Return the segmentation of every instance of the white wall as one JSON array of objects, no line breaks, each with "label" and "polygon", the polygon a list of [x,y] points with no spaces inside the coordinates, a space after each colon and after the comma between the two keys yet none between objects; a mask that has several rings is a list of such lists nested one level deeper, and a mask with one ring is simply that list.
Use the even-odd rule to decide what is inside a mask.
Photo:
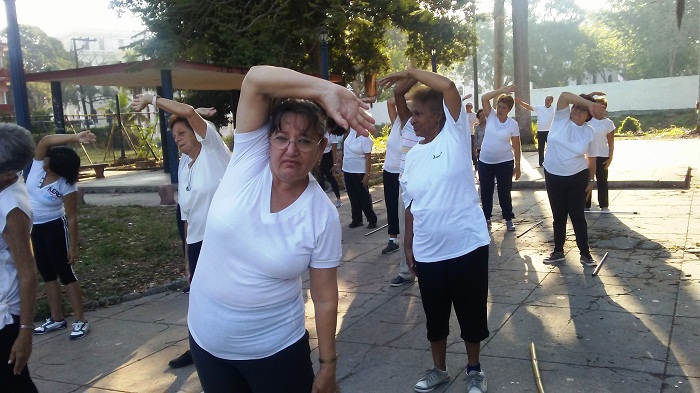
[{"label": "white wall", "polygon": [[[606,93],[609,102],[608,109],[611,112],[640,111],[674,109],[690,109],[695,108],[695,104],[698,97],[699,85],[699,76],[691,76],[628,81],[538,89],[530,90],[531,104],[536,105],[544,104],[545,96],[552,95],[556,101],[560,93],[566,91],[578,94],[599,91]],[[374,103],[371,112],[377,124],[390,123],[385,102]]]}]

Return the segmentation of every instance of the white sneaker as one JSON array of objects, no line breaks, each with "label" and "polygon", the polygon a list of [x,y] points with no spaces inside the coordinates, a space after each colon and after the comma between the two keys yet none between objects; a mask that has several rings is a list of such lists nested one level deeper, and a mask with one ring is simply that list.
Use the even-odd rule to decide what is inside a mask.
[{"label": "white sneaker", "polygon": [[437,367],[432,367],[431,369],[427,370],[424,376],[415,384],[414,389],[416,392],[423,393],[429,392],[435,389],[439,385],[449,380],[450,378],[449,371],[447,370],[443,371],[436,368]]},{"label": "white sneaker", "polygon": [[487,393],[487,381],[484,372],[480,371],[473,370],[467,374],[465,379],[468,381],[468,393]]},{"label": "white sneaker", "polygon": [[87,321],[82,321],[76,320],[72,325],[72,330],[70,334],[70,340],[76,340],[84,337],[90,330],[89,325]]}]

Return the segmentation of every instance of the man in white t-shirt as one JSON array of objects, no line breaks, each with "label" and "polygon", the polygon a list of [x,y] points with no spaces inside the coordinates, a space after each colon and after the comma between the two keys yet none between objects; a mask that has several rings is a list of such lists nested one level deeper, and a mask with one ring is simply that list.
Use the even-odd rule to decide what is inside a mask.
[{"label": "man in white t-shirt", "polygon": [[536,112],[537,120],[538,159],[538,166],[541,167],[543,166],[545,146],[547,142],[547,137],[553,121],[556,108],[552,105],[553,101],[553,96],[546,96],[544,105],[532,106],[518,98],[515,98],[516,103],[528,110]]},{"label": "man in white t-shirt", "polygon": [[[468,125],[471,137],[472,154],[471,154],[474,167],[478,166],[477,165],[476,156],[476,148],[475,150],[476,142],[475,127],[479,122],[478,118],[476,114],[473,110],[473,104],[470,102],[466,102],[465,107],[467,118]],[[463,101],[468,99],[472,97],[472,94],[467,94],[463,99]]]}]

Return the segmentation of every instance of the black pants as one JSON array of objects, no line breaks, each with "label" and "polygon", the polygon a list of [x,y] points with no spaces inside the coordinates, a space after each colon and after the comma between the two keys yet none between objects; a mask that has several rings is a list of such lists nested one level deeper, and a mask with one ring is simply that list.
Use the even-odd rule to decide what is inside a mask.
[{"label": "black pants", "polygon": [[371,198],[368,188],[363,186],[362,180],[365,175],[364,173],[353,173],[343,172],[346,189],[347,194],[351,204],[351,212],[352,222],[357,223],[363,223],[362,214],[363,212],[369,223],[377,223],[377,215],[373,210]]},{"label": "black pants", "polygon": [[320,164],[321,176],[320,174],[319,183],[325,190],[324,183],[326,179],[328,181],[337,199],[341,198],[340,197],[339,185],[338,185],[337,181],[333,175],[332,170],[334,165],[333,154],[331,150],[330,152],[323,154]]},{"label": "black pants", "polygon": [[400,185],[399,184],[399,173],[391,173],[384,170],[383,173],[384,195],[384,199],[387,211],[388,231],[388,235],[396,235],[400,233],[399,224],[399,213],[398,202]]},{"label": "black pants", "polygon": [[560,176],[551,174],[545,170],[545,174],[546,188],[553,216],[554,242],[554,252],[563,252],[566,235],[566,231],[567,215],[571,220],[574,230],[577,245],[581,255],[590,256],[587,231],[587,224],[584,213],[585,193],[589,177],[588,168],[571,176]]},{"label": "black pants", "polygon": [[44,282],[51,282],[59,279],[63,285],[68,285],[78,280],[73,270],[73,266],[68,263],[68,256],[69,242],[67,218],[64,216],[59,218],[45,223],[33,225],[31,234],[32,246],[34,252],[37,269],[41,276]]},{"label": "black pants", "polygon": [[[490,221],[493,207],[493,198],[494,188],[497,186],[499,202],[502,212],[502,217],[506,220],[511,220],[515,217],[513,213],[511,193],[512,187],[512,179],[514,167],[514,160],[509,161],[496,164],[488,164],[478,161],[478,170],[481,195],[482,208],[486,219]],[[498,182],[496,186],[494,179]]]},{"label": "black pants", "polygon": [[14,364],[8,364],[7,362],[16,339],[18,337],[20,325],[19,320],[19,316],[13,315],[13,323],[5,326],[0,331],[0,393],[33,393],[38,391],[31,379],[28,368],[26,366],[19,375],[13,375]]},{"label": "black pants", "polygon": [[181,241],[183,256],[185,255],[185,251],[186,247],[185,246],[186,242],[185,231],[185,222],[182,218],[181,213],[181,209],[179,204],[177,204],[176,211],[176,220],[178,229],[178,233]]},{"label": "black pants", "polygon": [[539,131],[537,132],[538,146],[538,162],[540,167],[542,167],[544,159],[545,146],[547,141],[548,133],[548,131]]},{"label": "black pants", "polygon": [[300,340],[277,353],[265,358],[250,360],[227,360],[216,357],[203,349],[190,337],[190,347],[202,388],[206,393],[245,393],[249,392],[262,393],[276,393],[280,392],[297,393],[311,393],[314,378],[314,374],[310,357],[309,335],[308,330]]},{"label": "black pants", "polygon": [[[596,157],[596,170],[597,192],[599,205],[601,208],[605,208],[609,207],[608,176],[608,171],[605,167],[605,163],[610,157]],[[587,198],[585,206],[587,208],[591,208],[591,203],[592,195]]]},{"label": "black pants", "polygon": [[202,241],[194,243],[187,245],[188,266],[189,266],[190,277],[193,277],[196,269],[197,263],[201,250],[202,245]]}]

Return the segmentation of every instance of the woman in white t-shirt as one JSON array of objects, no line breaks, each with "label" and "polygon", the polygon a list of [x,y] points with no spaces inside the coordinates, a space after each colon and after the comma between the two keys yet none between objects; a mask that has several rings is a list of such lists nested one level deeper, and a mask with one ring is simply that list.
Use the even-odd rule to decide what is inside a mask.
[{"label": "woman in white t-shirt", "polygon": [[77,153],[69,147],[61,146],[70,143],[92,143],[97,139],[90,131],[84,131],[77,134],[62,134],[48,135],[41,139],[36,148],[34,160],[26,180],[29,197],[33,212],[32,244],[38,270],[45,284],[45,290],[51,314],[43,324],[34,330],[34,334],[45,334],[53,331],[65,329],[67,325],[61,306],[61,290],[58,280],[63,284],[75,318],[70,335],[71,340],[83,338],[91,329],[83,313],[83,294],[78,280],[72,268],[78,261],[79,248],[78,244],[77,187],[80,159]]},{"label": "woman in white t-shirt", "polygon": [[[327,142],[324,136],[324,120],[318,106],[309,100],[316,100],[340,126],[366,130],[372,126],[372,118],[361,109],[367,107],[348,90],[332,83],[287,69],[267,66],[255,66],[248,71],[242,85],[238,109],[238,121],[235,133],[235,148],[223,179],[212,201],[197,270],[192,280],[188,316],[191,351],[203,389],[208,392],[235,391],[262,392],[333,392],[337,391],[335,334],[337,319],[338,293],[336,270],[342,254],[340,221],[337,210],[309,172],[320,160]],[[305,328],[305,309],[301,276],[309,272],[310,294],[314,309],[320,367],[315,377],[310,356],[309,335]],[[273,106],[273,100],[295,96],[302,99],[284,99]]]},{"label": "woman in white t-shirt", "polygon": [[411,122],[416,134],[424,138],[407,153],[404,172],[400,179],[406,205],[404,245],[407,263],[417,277],[426,319],[427,337],[430,342],[434,365],[413,387],[417,392],[427,392],[451,378],[446,366],[446,349],[451,310],[453,306],[459,322],[467,353],[467,379],[469,392],[486,391],[486,379],[479,362],[480,344],[489,334],[487,326],[488,262],[490,238],[476,189],[471,161],[471,139],[461,98],[453,81],[437,74],[421,70],[410,69],[384,77],[379,83],[386,88],[396,83],[409,88],[418,81],[429,88],[416,91],[413,95],[411,107]]},{"label": "woman in white t-shirt", "polygon": [[585,199],[592,190],[596,159],[594,130],[585,123],[593,117],[602,118],[607,114],[603,105],[594,102],[592,96],[583,94],[579,96],[565,91],[559,96],[555,117],[548,135],[544,161],[544,170],[547,193],[553,216],[554,250],[544,261],[545,265],[565,261],[564,245],[566,236],[566,218],[570,216],[580,254],[580,262],[586,266],[595,266],[596,262],[591,256],[588,244],[587,227],[584,211]]},{"label": "woman in white t-shirt", "polygon": [[[521,154],[520,134],[517,122],[507,116],[514,106],[514,99],[510,94],[516,90],[516,86],[510,85],[484,94],[481,99],[484,115],[487,119],[484,137],[479,156],[478,168],[482,207],[489,229],[491,225],[491,217],[493,206],[493,195],[495,185],[498,190],[498,196],[503,218],[506,222],[507,231],[515,231],[515,227],[512,221],[514,217],[511,193],[513,176],[517,181],[521,174],[520,164]],[[491,100],[496,98],[496,109],[492,111]]]},{"label": "woman in white t-shirt", "polygon": [[[587,122],[593,129],[595,134],[596,154],[596,165],[595,174],[597,189],[598,202],[602,211],[609,211],[608,180],[608,169],[613,159],[614,145],[614,136],[615,126],[612,120],[606,117],[602,119],[593,118]],[[608,103],[606,97],[601,93],[595,96],[595,102],[600,104],[607,108]],[[590,210],[592,199],[592,193],[587,196],[585,208]]]},{"label": "woman in white t-shirt", "polygon": [[371,154],[374,142],[369,136],[362,135],[353,129],[349,129],[343,140],[343,163],[342,167],[347,194],[351,205],[351,221],[349,228],[359,227],[363,225],[363,212],[368,222],[367,228],[376,228],[377,216],[373,209],[372,201],[368,187],[371,170]]},{"label": "woman in white t-shirt", "polygon": [[[168,123],[175,143],[182,154],[178,169],[178,204],[180,208],[180,216],[184,224],[185,250],[186,261],[185,266],[189,283],[195,272],[203,240],[209,206],[230,160],[230,152],[212,123],[205,121],[202,116],[210,117],[216,114],[215,108],[194,108],[187,104],[149,94],[142,94],[135,97],[131,107],[136,111],[140,111],[150,104],[171,113]],[[178,368],[193,364],[191,353],[188,349],[183,354],[169,362],[169,367]]]},{"label": "woman in white t-shirt", "polygon": [[36,267],[30,244],[30,234],[32,226],[32,213],[25,183],[19,174],[31,161],[34,151],[34,141],[29,131],[15,124],[0,124],[0,193],[0,382],[2,391],[31,393],[38,391],[31,379],[27,365],[32,349],[33,322],[37,296]]},{"label": "woman in white t-shirt", "polygon": [[338,183],[335,177],[335,168],[338,166],[335,162],[338,152],[337,148],[339,139],[345,134],[345,130],[340,127],[338,127],[332,119],[327,119],[326,130],[324,136],[328,141],[327,145],[319,165],[320,167],[321,174],[319,182],[325,190],[325,181],[327,180],[336,197],[335,206],[339,208],[342,204],[340,197],[340,191]]}]

